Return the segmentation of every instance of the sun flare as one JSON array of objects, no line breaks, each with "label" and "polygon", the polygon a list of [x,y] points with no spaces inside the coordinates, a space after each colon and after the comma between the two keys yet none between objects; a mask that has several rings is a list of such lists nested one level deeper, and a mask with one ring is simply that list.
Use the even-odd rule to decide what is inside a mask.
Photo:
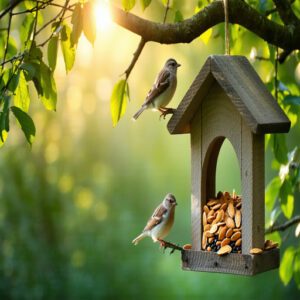
[{"label": "sun flare", "polygon": [[95,4],[94,11],[96,22],[96,26],[98,30],[103,31],[108,31],[111,27],[112,23],[112,19],[110,11],[108,2],[104,0],[97,0]]}]

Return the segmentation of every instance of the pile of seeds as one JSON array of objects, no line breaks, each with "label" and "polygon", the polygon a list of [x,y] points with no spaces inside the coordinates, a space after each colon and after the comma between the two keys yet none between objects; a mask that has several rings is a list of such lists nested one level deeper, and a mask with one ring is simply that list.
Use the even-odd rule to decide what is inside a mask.
[{"label": "pile of seeds", "polygon": [[203,217],[202,221],[203,225],[202,246],[202,250],[217,252],[220,256],[228,253],[241,253],[242,239],[242,228],[241,230],[242,218],[241,209],[242,201],[241,197],[233,193],[232,197],[229,192],[219,192],[216,198],[209,199],[203,209]]}]

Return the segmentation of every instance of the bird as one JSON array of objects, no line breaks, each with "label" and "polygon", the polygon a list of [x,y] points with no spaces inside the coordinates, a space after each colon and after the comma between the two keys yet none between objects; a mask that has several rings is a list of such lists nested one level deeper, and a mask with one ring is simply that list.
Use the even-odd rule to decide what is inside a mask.
[{"label": "bird", "polygon": [[174,195],[169,192],[165,197],[161,204],[154,210],[154,212],[148,221],[142,233],[135,238],[132,242],[135,245],[137,245],[139,241],[148,236],[152,238],[153,242],[159,241],[163,246],[163,238],[168,235],[169,232],[173,225],[174,221],[175,208],[177,205],[176,199]]},{"label": "bird", "polygon": [[169,58],[166,62],[163,68],[158,75],[152,87],[148,93],[144,102],[139,110],[134,114],[133,119],[136,120],[141,114],[144,110],[152,108],[158,110],[162,113],[161,116],[164,116],[169,113],[173,113],[175,111],[170,108],[166,108],[173,96],[175,92],[177,84],[177,68],[181,66],[175,59]]}]

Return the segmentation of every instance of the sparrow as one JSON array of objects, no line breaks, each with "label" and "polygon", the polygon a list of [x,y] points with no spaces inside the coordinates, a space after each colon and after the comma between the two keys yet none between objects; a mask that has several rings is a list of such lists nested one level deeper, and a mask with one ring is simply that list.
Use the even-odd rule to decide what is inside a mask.
[{"label": "sparrow", "polygon": [[166,107],[171,100],[175,92],[177,84],[177,68],[181,66],[181,65],[177,63],[175,59],[171,58],[166,61],[166,62],[163,68],[158,75],[152,87],[148,93],[146,97],[145,101],[140,109],[134,114],[133,119],[136,120],[144,110],[152,108],[158,110],[162,113],[161,116],[164,116],[169,113],[173,113],[173,109],[167,108]]},{"label": "sparrow", "polygon": [[152,238],[153,242],[157,242],[158,241],[163,242],[162,240],[169,232],[174,222],[175,206],[176,208],[177,203],[174,195],[168,193],[165,197],[161,204],[156,208],[153,214],[148,221],[142,233],[138,236],[131,242],[136,245],[137,245],[139,241],[148,236]]}]

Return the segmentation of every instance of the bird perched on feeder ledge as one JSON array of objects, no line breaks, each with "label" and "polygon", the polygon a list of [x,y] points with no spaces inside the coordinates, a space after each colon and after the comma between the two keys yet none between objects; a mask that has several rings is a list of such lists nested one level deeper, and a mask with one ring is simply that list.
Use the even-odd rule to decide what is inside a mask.
[{"label": "bird perched on feeder ledge", "polygon": [[148,236],[152,238],[153,242],[159,241],[163,247],[164,243],[163,238],[168,235],[172,227],[174,222],[175,208],[177,204],[176,200],[174,195],[168,193],[162,202],[155,210],[153,214],[148,221],[146,226],[141,234],[135,238],[132,242],[133,244],[137,245],[139,241]]}]

